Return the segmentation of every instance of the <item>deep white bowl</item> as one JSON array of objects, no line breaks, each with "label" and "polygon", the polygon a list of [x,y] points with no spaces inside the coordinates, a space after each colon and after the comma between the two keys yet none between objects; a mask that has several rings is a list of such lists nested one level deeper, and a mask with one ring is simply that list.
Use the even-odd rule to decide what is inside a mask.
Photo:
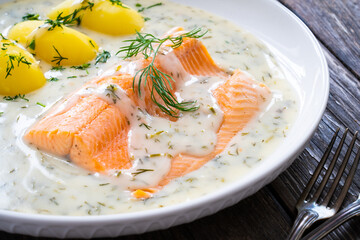
[{"label": "deep white bowl", "polygon": [[[28,214],[0,210],[0,230],[36,236],[58,237],[62,238],[71,237],[89,238],[94,237],[112,237],[122,235],[140,233],[160,229],[164,229],[176,225],[192,221],[201,217],[212,214],[224,208],[234,204],[257,191],[275,178],[290,165],[295,158],[302,150],[316,129],[325,109],[329,92],[329,81],[327,64],[318,42],[310,31],[301,20],[280,4],[273,0],[226,0],[221,1],[215,0],[174,0],[180,3],[204,9],[228,19],[254,34],[268,45],[276,56],[282,66],[295,80],[292,84],[297,87],[300,98],[300,104],[299,115],[286,140],[271,156],[256,167],[244,178],[212,193],[197,199],[180,204],[164,208],[131,213],[97,216],[55,216]],[[0,0],[1,3],[11,0]]]}]

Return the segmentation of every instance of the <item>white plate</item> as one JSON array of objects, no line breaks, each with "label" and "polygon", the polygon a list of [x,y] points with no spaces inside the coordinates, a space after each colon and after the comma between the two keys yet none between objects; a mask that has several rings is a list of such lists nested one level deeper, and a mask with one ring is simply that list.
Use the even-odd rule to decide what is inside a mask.
[{"label": "white plate", "polygon": [[[327,64],[318,42],[310,31],[301,20],[280,4],[273,0],[226,0],[221,1],[215,0],[175,0],[175,1],[207,10],[230,20],[249,31],[268,44],[268,45],[279,60],[281,65],[296,79],[295,85],[298,85],[301,103],[298,117],[284,144],[266,161],[258,166],[256,170],[240,181],[231,184],[213,193],[192,201],[164,208],[139,212],[98,216],[54,216],[27,214],[0,210],[0,230],[36,236],[58,237],[62,238],[69,237],[80,237],[84,238],[99,237],[111,237],[129,234],[136,234],[159,229],[164,229],[176,225],[192,221],[201,217],[212,214],[239,201],[252,194],[271,181],[287,168],[301,151],[316,129],[325,109],[329,92],[329,81]],[[0,3],[8,1],[0,0]]]}]

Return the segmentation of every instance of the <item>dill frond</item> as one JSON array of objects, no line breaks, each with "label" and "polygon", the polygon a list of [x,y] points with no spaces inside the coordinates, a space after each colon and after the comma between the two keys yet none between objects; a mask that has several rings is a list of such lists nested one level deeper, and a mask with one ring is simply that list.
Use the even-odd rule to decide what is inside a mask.
[{"label": "dill frond", "polygon": [[[138,77],[137,89],[139,97],[141,94],[141,84],[143,83],[145,87],[149,79],[152,83],[151,90],[151,100],[164,112],[173,117],[179,117],[178,111],[195,111],[200,107],[196,106],[195,107],[196,101],[192,101],[178,102],[177,98],[171,93],[172,87],[173,77],[159,70],[155,65],[155,58],[161,46],[166,42],[170,42],[169,47],[174,48],[174,49],[180,47],[183,42],[184,38],[202,38],[207,32],[200,28],[196,28],[191,31],[184,33],[178,36],[168,36],[164,38],[158,38],[151,34],[147,33],[136,33],[136,39],[125,40],[129,45],[121,47],[116,54],[125,53],[124,59],[130,58],[136,56],[141,53],[146,60],[152,55],[152,59],[149,65],[144,68],[137,71],[133,79],[133,88],[135,92],[136,78]],[[163,103],[159,102],[156,98],[156,94],[162,99]],[[153,46],[157,44],[157,47]]]}]

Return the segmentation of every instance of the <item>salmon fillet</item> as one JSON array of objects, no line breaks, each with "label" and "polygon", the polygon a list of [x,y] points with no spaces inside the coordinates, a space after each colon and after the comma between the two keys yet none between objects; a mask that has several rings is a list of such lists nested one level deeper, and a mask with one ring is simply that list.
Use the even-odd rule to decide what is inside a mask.
[{"label": "salmon fillet", "polygon": [[183,154],[179,154],[173,158],[171,168],[169,172],[159,184],[159,186],[164,186],[174,179],[185,175],[200,168],[206,163],[214,158],[223,151],[233,137],[247,125],[260,111],[271,94],[269,89],[264,84],[258,83],[252,79],[247,75],[239,70],[236,70],[232,76],[223,84],[213,91],[213,96],[215,97],[223,112],[223,122],[217,134],[217,143],[213,152],[205,156],[199,157]]},{"label": "salmon fillet", "polygon": [[[215,76],[226,77],[228,76],[223,69],[216,65],[216,64],[210,55],[205,46],[202,42],[196,39],[192,38],[184,38],[182,43],[179,47],[174,49],[175,54],[181,63],[185,70],[187,72],[192,75],[207,76]],[[167,32],[163,37],[169,36],[176,37],[187,32],[181,27],[175,27]],[[173,44],[169,41],[166,45],[169,46]]]},{"label": "salmon fillet", "polygon": [[[105,172],[111,169],[123,169],[131,167],[128,150],[128,140],[127,136],[129,130],[128,121],[125,115],[117,107],[95,95],[88,96],[79,94],[79,96],[75,95],[88,87],[95,87],[104,84],[115,84],[124,90],[128,97],[138,106],[144,109],[151,115],[164,117],[174,121],[177,119],[167,115],[156,106],[151,98],[151,94],[152,88],[151,81],[148,81],[146,86],[142,87],[143,96],[138,96],[137,90],[138,86],[135,83],[135,92],[133,88],[133,75],[122,73],[117,76],[109,76],[101,78],[96,78],[83,86],[80,90],[69,96],[68,99],[72,99],[66,108],[59,111],[56,109],[47,115],[28,130],[24,137],[26,141],[40,149],[55,155],[62,156],[69,155],[70,159],[76,164],[88,170],[98,172]],[[198,72],[194,70],[189,70],[192,74],[207,75],[222,71],[214,62],[211,58],[204,45],[197,39],[184,38],[184,43],[187,47],[181,47],[173,50],[177,59],[172,59],[172,70],[163,66],[162,61],[167,61],[166,56],[155,59],[155,66],[163,72],[173,77],[176,83],[184,79],[184,73],[188,74],[184,69],[189,69],[188,66],[194,56],[202,56],[206,58],[199,67]],[[136,60],[137,69],[141,69],[149,64],[152,58]],[[168,85],[173,94],[176,90],[176,84]],[[161,103],[162,101],[159,96],[155,94],[155,99]],[[180,32],[182,28],[176,29],[172,33]],[[189,60],[182,56],[184,54],[189,56]],[[177,68],[177,72],[171,71]]]},{"label": "salmon fillet", "polygon": [[[28,142],[40,149],[59,156],[69,156],[72,162],[90,171],[106,173],[109,169],[129,169],[132,165],[128,150],[128,135],[130,127],[126,114],[113,104],[93,94],[85,95],[76,92],[67,99],[72,99],[66,108],[60,110],[56,108],[28,130],[24,137]],[[155,66],[162,71],[172,76],[177,83],[184,80],[186,74],[208,76],[218,76],[228,79],[212,92],[223,112],[223,122],[217,132],[217,141],[214,151],[208,155],[199,157],[185,154],[179,154],[172,159],[171,168],[167,175],[154,187],[159,188],[166,185],[172,180],[198,169],[221,153],[236,134],[240,131],[253,119],[257,116],[266,103],[271,94],[268,88],[263,84],[257,82],[244,73],[238,70],[230,77],[213,61],[206,48],[198,39],[184,38],[181,46],[172,50],[174,55],[164,55],[155,60]],[[133,104],[145,110],[152,115],[166,118],[176,121],[160,110],[151,98],[152,85],[150,80],[141,90],[143,94],[138,96],[136,81],[133,86],[134,75],[126,72],[122,72],[117,75],[97,78],[84,85],[79,92],[89,87],[96,87],[106,84],[113,84],[123,90]],[[143,198],[149,197],[156,189],[134,191],[136,197]],[[149,64],[152,58],[136,60],[137,69],[141,69]],[[166,34],[174,36],[183,33],[183,28],[176,28]],[[173,94],[176,90],[176,84],[168,85]],[[172,62],[170,67],[165,66],[168,60]],[[163,101],[155,94],[155,99],[159,102]]]}]

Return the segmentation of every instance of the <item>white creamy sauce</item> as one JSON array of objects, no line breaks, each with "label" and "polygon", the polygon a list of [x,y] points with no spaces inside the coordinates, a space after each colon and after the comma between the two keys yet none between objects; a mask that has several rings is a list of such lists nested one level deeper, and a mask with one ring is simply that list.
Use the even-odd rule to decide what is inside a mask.
[{"label": "white creamy sauce", "polygon": [[[264,111],[236,136],[232,140],[221,154],[198,170],[174,180],[148,200],[136,200],[132,198],[130,189],[155,186],[167,173],[171,166],[171,157],[181,153],[203,156],[212,152],[216,144],[216,133],[222,123],[223,113],[210,92],[225,80],[217,77],[206,77],[190,76],[183,69],[179,71],[184,82],[177,82],[177,96],[179,100],[196,100],[199,107],[197,111],[187,112],[176,122],[148,115],[133,104],[124,91],[116,85],[113,92],[117,97],[115,102],[109,95],[108,84],[84,88],[62,103],[56,111],[64,111],[75,102],[80,96],[94,94],[115,105],[124,113],[131,124],[128,147],[133,164],[130,169],[110,172],[109,176],[91,173],[72,164],[68,158],[56,157],[40,151],[28,145],[22,138],[26,130],[45,115],[46,111],[82,85],[97,76],[113,75],[117,72],[133,74],[138,70],[136,64],[123,61],[115,54],[125,43],[121,42],[134,36],[113,37],[100,34],[81,28],[76,28],[93,38],[103,50],[109,51],[112,56],[107,63],[94,65],[94,60],[86,71],[67,68],[61,71],[53,70],[45,63],[41,62],[41,67],[48,79],[57,77],[58,81],[50,81],[42,88],[25,96],[29,101],[22,100],[10,101],[0,100],[0,153],[0,209],[33,213],[65,215],[87,215],[110,214],[163,207],[191,200],[212,192],[232,182],[243,178],[274,151],[286,137],[287,132],[296,118],[298,106],[297,94],[265,45],[252,36],[225,20],[200,10],[161,0],[163,5],[147,9],[142,14],[150,19],[142,31],[160,36],[174,26],[183,26],[187,31],[197,27],[206,27],[209,31],[202,40],[213,58],[220,66],[230,71],[238,68],[250,74],[258,81],[266,84],[272,92],[272,98]],[[6,35],[9,28],[27,13],[39,13],[44,19],[46,12],[61,1],[35,0],[22,0],[0,6],[0,31]],[[180,63],[171,51],[163,59],[159,54],[159,61],[172,72],[178,71]],[[145,7],[160,2],[151,0],[143,1],[128,0],[123,2],[136,9],[135,3],[140,3]],[[141,169],[152,169],[138,174]]]}]

